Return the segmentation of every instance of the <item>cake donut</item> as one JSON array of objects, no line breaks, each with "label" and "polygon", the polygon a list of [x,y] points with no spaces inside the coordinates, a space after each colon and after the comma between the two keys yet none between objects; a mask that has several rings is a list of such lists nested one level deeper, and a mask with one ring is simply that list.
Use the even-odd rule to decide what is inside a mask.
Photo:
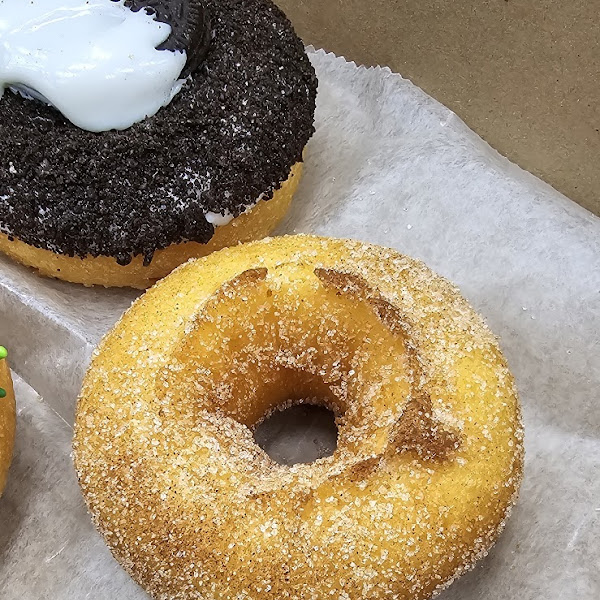
[{"label": "cake donut", "polygon": [[[95,522],[118,561],[154,598],[337,599],[425,599],[451,582],[488,551],[501,530],[519,491],[523,461],[523,442],[519,404],[513,380],[493,335],[455,288],[419,262],[391,250],[353,241],[291,235],[230,248],[182,266],[139,299],[101,343],[87,372],[77,409],[74,439],[74,460],[83,494]],[[336,412],[339,436],[335,454],[312,463],[287,466],[274,463],[255,443],[252,430],[262,417],[284,403],[305,401],[322,404]]]},{"label": "cake donut", "polygon": [[288,209],[301,175],[304,149],[313,132],[317,79],[303,46],[283,12],[267,0],[33,0],[4,0],[0,5],[0,95],[0,118],[3,124],[0,139],[0,251],[35,269],[41,274],[87,285],[147,287],[189,258],[202,256],[223,247],[263,237],[273,230]]},{"label": "cake donut", "polygon": [[4,346],[0,346],[0,496],[1,496],[5,486],[9,468],[11,463],[15,436],[15,424],[16,420],[15,411],[15,401],[11,375],[7,360],[8,352]]}]

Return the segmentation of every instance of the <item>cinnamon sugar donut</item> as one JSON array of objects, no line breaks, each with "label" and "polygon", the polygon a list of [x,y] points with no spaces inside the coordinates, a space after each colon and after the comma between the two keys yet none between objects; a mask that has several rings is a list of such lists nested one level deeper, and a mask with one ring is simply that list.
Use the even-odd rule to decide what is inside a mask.
[{"label": "cinnamon sugar donut", "polygon": [[[339,599],[426,599],[473,565],[493,545],[515,501],[521,479],[523,452],[519,402],[512,378],[493,335],[453,286],[419,262],[387,249],[356,242],[292,235],[227,249],[181,267],[140,298],[99,346],[84,383],[75,418],[74,459],[82,491],[92,516],[117,560],[154,598]],[[316,398],[336,413],[339,434],[336,452],[311,464],[277,465],[254,443],[252,427],[282,403]]]},{"label": "cinnamon sugar donut", "polygon": [[15,401],[11,375],[7,360],[8,353],[4,347],[0,345],[0,494],[1,496],[5,486],[9,468],[11,463],[12,457],[15,434]]}]

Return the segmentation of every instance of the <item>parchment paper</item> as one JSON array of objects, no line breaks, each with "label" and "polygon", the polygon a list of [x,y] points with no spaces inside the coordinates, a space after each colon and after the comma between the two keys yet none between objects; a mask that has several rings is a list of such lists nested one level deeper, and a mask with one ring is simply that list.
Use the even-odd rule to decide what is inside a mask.
[{"label": "parchment paper", "polygon": [[[600,229],[600,220],[495,153],[451,112],[388,69],[364,69],[328,54],[308,49],[320,79],[316,133],[307,150],[306,173],[291,213],[279,232],[306,232],[361,239],[393,247],[426,261],[434,269],[455,282],[497,333],[520,388],[526,427],[526,474],[519,503],[502,537],[488,557],[441,596],[445,600],[597,600],[600,596]],[[93,347],[137,294],[133,292],[90,289],[40,279],[26,269],[0,257],[0,342],[10,348],[13,367],[28,383],[17,379],[19,415],[16,455],[6,492],[0,503],[0,595],[3,599],[42,598],[57,600],[146,598],[112,559],[85,512],[69,457],[71,429],[77,390]]]}]

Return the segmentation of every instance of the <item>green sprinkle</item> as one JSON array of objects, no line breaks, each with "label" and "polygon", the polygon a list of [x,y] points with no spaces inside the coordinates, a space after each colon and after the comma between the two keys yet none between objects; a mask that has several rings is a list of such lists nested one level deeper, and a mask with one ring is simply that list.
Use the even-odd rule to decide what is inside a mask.
[{"label": "green sprinkle", "polygon": [[2,388],[0,388],[0,399],[5,398],[7,395],[7,391]]},{"label": "green sprinkle", "polygon": [[0,346],[0,360],[7,358],[8,354],[8,353],[7,349],[3,346]]}]

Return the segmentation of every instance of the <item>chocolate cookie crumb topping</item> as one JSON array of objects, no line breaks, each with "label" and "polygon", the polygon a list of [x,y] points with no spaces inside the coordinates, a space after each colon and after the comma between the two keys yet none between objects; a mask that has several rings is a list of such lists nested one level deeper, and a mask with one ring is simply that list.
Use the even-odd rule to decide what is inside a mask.
[{"label": "chocolate cookie crumb topping", "polygon": [[288,176],[291,167],[302,158],[302,152],[312,133],[317,82],[314,71],[288,19],[268,0],[206,0],[204,4],[212,29],[212,43],[201,66],[171,103],[153,116],[124,131],[111,131],[98,134],[78,129],[52,108],[7,92],[0,101],[0,231],[33,246],[70,256],[113,256],[122,264],[128,264],[134,255],[142,255],[148,263],[156,250],[184,241],[209,242],[215,230],[205,217],[206,212],[240,214],[263,194],[267,200]]}]

